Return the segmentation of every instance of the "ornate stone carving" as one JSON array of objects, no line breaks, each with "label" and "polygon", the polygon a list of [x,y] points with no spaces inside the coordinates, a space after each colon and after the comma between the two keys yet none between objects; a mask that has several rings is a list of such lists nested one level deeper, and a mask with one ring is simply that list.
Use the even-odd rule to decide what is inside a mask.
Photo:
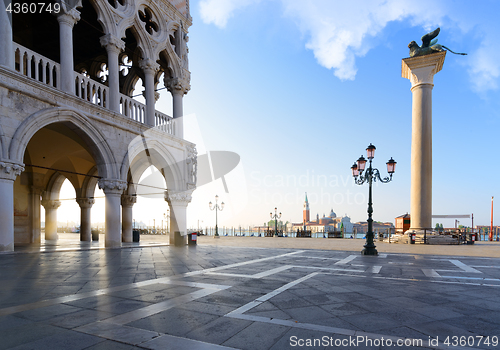
[{"label": "ornate stone carving", "polygon": [[78,1],[71,3],[67,1],[58,1],[60,7],[60,11],[57,15],[57,19],[59,23],[64,23],[72,28],[80,19],[80,12],[74,7],[81,6],[81,1]]},{"label": "ornate stone carving", "polygon": [[187,158],[186,162],[188,166],[188,181],[187,183],[189,188],[191,189],[196,187],[197,177],[197,151],[195,146],[188,146],[187,149]]},{"label": "ornate stone carving", "polygon": [[165,200],[171,204],[177,204],[186,205],[186,206],[191,202],[193,190],[181,191],[172,191],[168,190],[166,191],[165,192]]},{"label": "ornate stone carving", "polygon": [[134,195],[122,195],[121,200],[121,205],[125,207],[132,207],[137,201],[137,197]]},{"label": "ornate stone carving", "polygon": [[121,180],[115,179],[99,179],[98,184],[99,188],[105,192],[105,194],[120,194],[127,188],[128,184],[125,182]]},{"label": "ornate stone carving", "polygon": [[113,50],[118,53],[119,53],[125,49],[125,42],[119,38],[118,38],[111,34],[107,34],[101,37],[100,38],[100,45],[108,50]]},{"label": "ornate stone carving", "polygon": [[57,209],[62,204],[61,201],[55,200],[50,200],[44,199],[41,201],[41,205],[44,206],[45,210]]},{"label": "ornate stone carving", "polygon": [[189,82],[184,79],[176,78],[171,78],[167,79],[167,77],[164,81],[165,83],[165,87],[173,94],[177,93],[186,94],[190,90],[190,86]]},{"label": "ornate stone carving", "polygon": [[10,162],[0,161],[0,178],[4,179],[15,180],[25,169],[23,164],[14,163]]},{"label": "ornate stone carving", "polygon": [[152,74],[154,74],[158,71],[160,67],[158,63],[157,63],[153,60],[148,58],[140,60],[139,62],[139,66],[145,73],[148,72]]},{"label": "ornate stone carving", "polygon": [[76,198],[76,201],[82,209],[91,208],[95,203],[95,199],[93,198]]}]

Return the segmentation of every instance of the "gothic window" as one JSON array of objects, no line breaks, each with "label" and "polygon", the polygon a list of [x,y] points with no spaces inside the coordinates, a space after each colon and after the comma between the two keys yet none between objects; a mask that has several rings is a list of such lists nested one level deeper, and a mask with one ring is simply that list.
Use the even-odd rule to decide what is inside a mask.
[{"label": "gothic window", "polygon": [[122,75],[123,76],[127,76],[131,67],[132,67],[132,62],[127,55],[123,55],[120,60],[119,64],[120,68],[119,68]]},{"label": "gothic window", "polygon": [[107,79],[109,72],[106,63],[102,63],[100,67],[100,69],[97,74],[97,75],[100,79],[102,83],[104,83],[108,80]]},{"label": "gothic window", "polygon": [[144,8],[144,11],[139,10],[138,13],[139,17],[142,22],[144,22],[144,26],[147,32],[151,35],[153,35],[153,32],[158,32],[159,28],[158,24],[153,20],[153,16],[152,12],[148,7]]},{"label": "gothic window", "polygon": [[115,8],[117,8],[119,4],[120,5],[124,6],[125,4],[125,0],[108,0],[109,4]]}]

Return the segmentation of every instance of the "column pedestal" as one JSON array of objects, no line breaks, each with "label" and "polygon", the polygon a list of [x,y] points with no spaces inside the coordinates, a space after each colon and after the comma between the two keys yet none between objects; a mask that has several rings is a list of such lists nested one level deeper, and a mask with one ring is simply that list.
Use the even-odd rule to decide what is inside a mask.
[{"label": "column pedestal", "polygon": [[410,58],[403,59],[402,64],[402,77],[409,79],[412,85],[411,90],[413,95],[412,100],[412,133],[411,156],[411,231],[422,231],[427,230],[428,232],[432,230],[432,98],[433,78],[435,74],[441,70],[445,59],[446,51],[437,53]]},{"label": "column pedestal", "polygon": [[121,195],[127,186],[126,182],[120,180],[100,179],[98,183],[99,188],[102,189],[105,194],[105,247],[121,247],[121,236],[120,211]]},{"label": "column pedestal", "polygon": [[127,195],[122,195],[121,199],[122,209],[122,242],[133,242],[133,206],[137,200],[137,196]]},{"label": "column pedestal", "polygon": [[91,209],[94,203],[95,203],[95,199],[91,198],[77,198],[76,200],[79,205],[81,210],[80,233],[80,241],[91,242],[92,239],[91,234]]}]

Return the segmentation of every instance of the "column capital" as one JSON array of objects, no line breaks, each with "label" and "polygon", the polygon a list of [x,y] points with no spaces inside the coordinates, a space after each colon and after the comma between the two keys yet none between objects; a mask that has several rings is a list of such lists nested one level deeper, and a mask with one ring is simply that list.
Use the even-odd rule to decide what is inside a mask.
[{"label": "column capital", "polygon": [[119,38],[111,34],[107,34],[101,37],[100,38],[100,43],[102,47],[106,48],[107,51],[113,51],[117,53],[119,53],[125,49],[125,42]]},{"label": "column capital", "polygon": [[23,164],[16,163],[8,161],[0,161],[0,179],[13,180],[15,180],[25,169]]},{"label": "column capital", "polygon": [[191,202],[192,196],[194,189],[190,189],[192,190],[182,191],[176,191],[168,190],[164,192],[165,199],[169,204],[174,205],[179,205],[186,206]]},{"label": "column capital", "polygon": [[410,80],[412,85],[412,89],[416,86],[423,84],[433,84],[433,76],[442,69],[445,59],[446,51],[436,53],[427,55],[408,58],[402,60],[402,77]]},{"label": "column capital", "polygon": [[160,65],[153,60],[148,58],[140,60],[139,62],[139,66],[145,73],[149,73],[154,74],[159,70],[160,66]]},{"label": "column capital", "polygon": [[165,78],[164,81],[165,86],[169,92],[171,92],[173,95],[178,94],[182,95],[187,94],[187,92],[191,89],[190,85],[186,80],[178,78]]},{"label": "column capital", "polygon": [[62,204],[61,201],[55,200],[50,200],[44,199],[41,201],[41,205],[47,210],[53,209],[57,209]]},{"label": "column capital", "polygon": [[128,184],[124,181],[116,179],[106,179],[102,178],[98,181],[98,185],[101,190],[103,190],[106,195],[109,194],[121,195],[123,191],[127,188]]},{"label": "column capital", "polygon": [[133,195],[122,195],[121,199],[121,203],[122,207],[129,207],[131,208],[137,201],[137,196]]},{"label": "column capital", "polygon": [[88,198],[84,197],[86,198],[76,198],[76,202],[77,202],[81,209],[87,209],[92,207],[95,203],[95,199],[93,198]]},{"label": "column capital", "polygon": [[65,24],[72,28],[80,19],[80,12],[74,8],[69,8],[69,9],[64,6],[61,6],[61,11],[56,15],[57,19],[60,24]]}]

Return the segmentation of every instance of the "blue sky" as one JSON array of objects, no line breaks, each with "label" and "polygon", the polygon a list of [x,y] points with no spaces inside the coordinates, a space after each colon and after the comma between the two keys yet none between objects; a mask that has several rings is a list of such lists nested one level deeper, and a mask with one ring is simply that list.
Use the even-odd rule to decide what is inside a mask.
[{"label": "blue sky", "polygon": [[[443,69],[434,77],[433,104],[433,214],[474,214],[474,224],[489,225],[491,196],[500,197],[496,180],[500,167],[496,158],[500,121],[500,49],[498,45],[500,1],[395,0],[391,1],[269,0],[190,0],[193,24],[189,31],[190,69],[192,73],[191,90],[184,98],[185,137],[197,143],[199,155],[212,151],[231,151],[240,154],[241,160],[235,170],[225,176],[229,194],[225,192],[221,179],[197,188],[188,209],[188,223],[190,227],[215,225],[215,214],[207,207],[217,194],[227,205],[219,215],[219,226],[233,227],[261,224],[269,220],[269,214],[276,206],[285,221],[301,222],[304,193],[308,193],[312,216],[327,214],[333,209],[338,215],[349,215],[353,222],[366,220],[368,187],[354,185],[350,167],[372,142],[377,148],[373,165],[386,175],[386,163],[391,156],[398,162],[392,182],[374,186],[374,220],[394,222],[395,217],[410,211],[411,92],[409,80],[401,78],[401,59],[409,56],[408,43],[413,40],[419,43],[422,35],[440,26],[439,42],[457,52],[467,52],[467,56],[447,54]],[[155,205],[140,198],[133,215],[147,223],[155,217],[158,224],[167,205],[160,199]],[[156,109],[171,113],[171,96],[163,90]],[[99,221],[102,210],[98,201],[93,209],[93,220]],[[453,226],[454,220],[441,220],[446,228]],[[495,224],[500,222],[499,210],[495,210]],[[470,220],[461,218],[461,224],[470,225]]]},{"label": "blue sky", "polygon": [[[261,224],[269,219],[269,214],[276,206],[286,220],[301,221],[304,192],[308,193],[312,215],[327,213],[332,209],[339,215],[348,214],[353,221],[366,220],[368,186],[353,185],[350,167],[372,142],[377,148],[374,164],[385,174],[385,163],[392,156],[398,163],[393,182],[374,187],[374,220],[394,222],[394,217],[410,211],[411,94],[409,81],[401,77],[401,59],[409,56],[407,43],[440,26],[439,42],[457,52],[467,52],[468,56],[447,55],[443,70],[435,76],[433,95],[433,214],[474,214],[476,224],[489,224],[491,197],[498,193],[494,176],[500,169],[497,161],[493,160],[498,139],[500,116],[499,82],[500,74],[500,51],[495,40],[500,33],[497,17],[500,7],[499,1],[394,1],[202,0],[191,2],[192,25],[189,42],[192,89],[184,99],[185,114],[196,114],[206,149],[234,151],[240,155],[242,172],[237,175],[232,189],[226,175],[230,192],[225,194],[220,180],[197,189],[189,209],[189,221],[203,220],[203,226],[214,224],[215,214],[208,210],[208,202],[217,194],[228,204],[225,212],[219,214],[219,226]],[[240,189],[247,183],[246,197]],[[455,223],[450,219],[444,226],[451,226]],[[462,219],[467,226],[471,220]]]}]

